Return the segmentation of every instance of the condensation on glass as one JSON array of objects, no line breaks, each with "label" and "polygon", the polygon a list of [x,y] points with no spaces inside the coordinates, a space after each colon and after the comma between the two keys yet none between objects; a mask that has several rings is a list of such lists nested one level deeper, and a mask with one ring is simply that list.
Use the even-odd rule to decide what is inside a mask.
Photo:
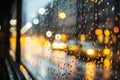
[{"label": "condensation on glass", "polygon": [[120,27],[119,16],[119,5],[118,5],[120,2],[116,0],[41,0],[36,0],[38,1],[32,0],[23,0],[22,3],[22,21],[21,36],[20,40],[21,44],[21,61],[34,77],[35,79],[40,80],[120,80],[120,68],[119,70],[120,64],[120,36],[119,31]]}]

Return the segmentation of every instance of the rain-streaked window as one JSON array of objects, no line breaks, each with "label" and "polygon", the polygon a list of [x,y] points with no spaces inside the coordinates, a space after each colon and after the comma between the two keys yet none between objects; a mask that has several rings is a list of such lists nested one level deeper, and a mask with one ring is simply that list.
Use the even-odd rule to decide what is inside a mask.
[{"label": "rain-streaked window", "polygon": [[119,9],[119,5],[120,1],[118,0],[41,0],[36,0],[38,1],[32,0],[23,0],[22,3],[22,21],[21,36],[20,40],[21,44],[21,61],[22,63],[32,75],[36,80],[120,80],[120,68],[119,70],[120,64],[120,34]]}]

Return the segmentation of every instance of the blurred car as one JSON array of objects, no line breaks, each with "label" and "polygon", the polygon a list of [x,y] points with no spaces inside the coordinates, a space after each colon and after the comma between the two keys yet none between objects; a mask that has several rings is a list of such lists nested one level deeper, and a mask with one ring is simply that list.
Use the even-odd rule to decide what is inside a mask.
[{"label": "blurred car", "polygon": [[111,54],[111,50],[110,47],[105,47],[104,45],[96,44],[98,43],[95,44],[91,42],[81,42],[78,44],[82,45],[83,49],[83,52],[86,57],[93,58],[97,58],[95,59],[99,58],[98,59],[101,57],[105,57],[113,55]]},{"label": "blurred car", "polygon": [[76,40],[69,40],[67,44],[68,46],[68,50],[71,51],[76,51],[78,49],[77,42]]},{"label": "blurred car", "polygon": [[65,42],[58,40],[60,41],[54,41],[52,44],[52,48],[55,50],[67,50],[67,44]]},{"label": "blurred car", "polygon": [[73,55],[77,57],[79,57],[81,53],[82,49],[82,46],[79,44],[78,43],[76,40],[71,39],[70,41],[69,39],[67,43],[68,55]]}]

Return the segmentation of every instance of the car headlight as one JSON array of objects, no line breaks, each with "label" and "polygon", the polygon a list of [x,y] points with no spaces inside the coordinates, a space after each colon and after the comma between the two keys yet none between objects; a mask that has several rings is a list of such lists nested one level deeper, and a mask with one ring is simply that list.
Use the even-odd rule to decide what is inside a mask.
[{"label": "car headlight", "polygon": [[96,51],[93,49],[87,49],[86,52],[87,55],[92,57],[96,55]]}]

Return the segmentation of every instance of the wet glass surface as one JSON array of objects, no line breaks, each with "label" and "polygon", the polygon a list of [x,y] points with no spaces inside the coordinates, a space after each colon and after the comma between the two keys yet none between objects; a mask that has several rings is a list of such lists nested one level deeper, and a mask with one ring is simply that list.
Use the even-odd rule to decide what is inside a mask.
[{"label": "wet glass surface", "polygon": [[119,9],[118,5],[120,2],[116,0],[48,0],[40,1],[42,0],[37,1],[31,0],[23,0],[22,9],[22,18],[21,39],[20,37],[21,45],[21,61],[37,80],[119,80],[120,78],[120,44],[119,39],[120,41],[119,22]]}]

